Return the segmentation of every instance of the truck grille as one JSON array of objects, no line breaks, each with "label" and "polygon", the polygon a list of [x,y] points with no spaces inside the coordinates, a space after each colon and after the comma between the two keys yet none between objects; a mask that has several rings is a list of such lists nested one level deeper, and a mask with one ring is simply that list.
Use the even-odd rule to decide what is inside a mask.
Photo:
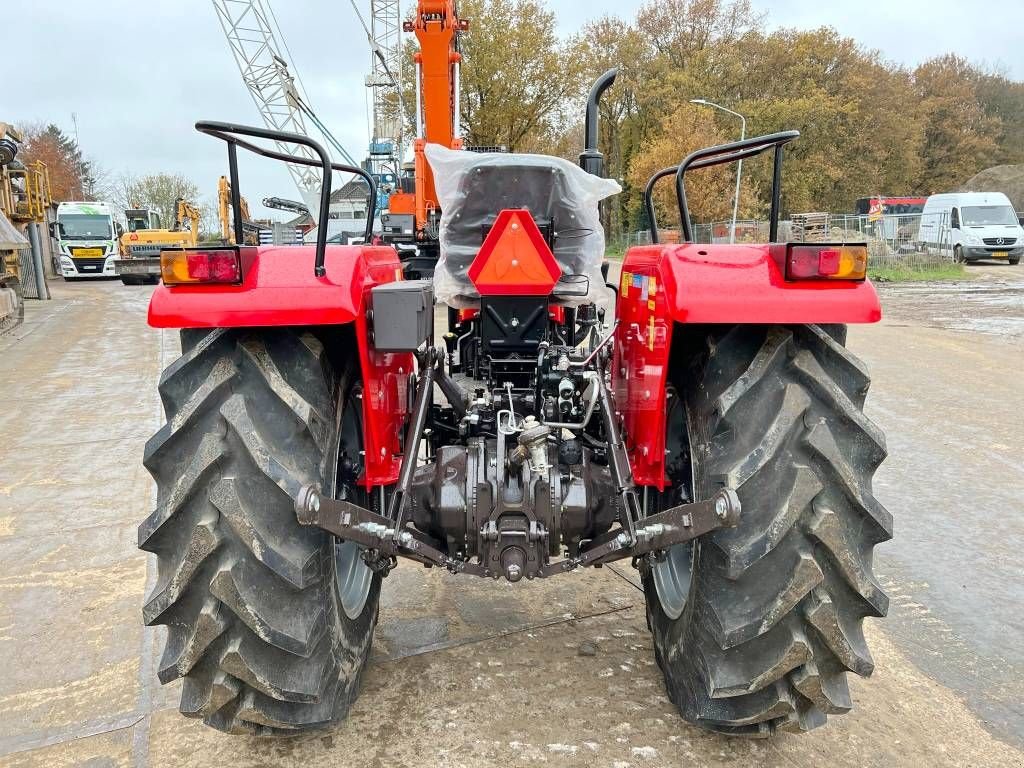
[{"label": "truck grille", "polygon": [[103,269],[105,258],[72,258],[76,268],[79,272],[101,272]]},{"label": "truck grille", "polygon": [[1016,238],[1012,237],[1006,237],[1002,238],[983,238],[984,244],[990,246],[1013,246],[1016,242]]}]

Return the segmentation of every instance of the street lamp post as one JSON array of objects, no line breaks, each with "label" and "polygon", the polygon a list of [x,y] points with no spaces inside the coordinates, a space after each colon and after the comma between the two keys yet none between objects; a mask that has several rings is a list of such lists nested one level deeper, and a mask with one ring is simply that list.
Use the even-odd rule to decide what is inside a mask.
[{"label": "street lamp post", "polygon": [[[735,243],[736,226],[742,167],[742,159],[737,162],[737,169],[732,220],[730,234],[730,243]],[[691,99],[690,103],[712,107],[738,117],[741,121],[741,135],[740,140],[745,139],[745,117],[739,113],[715,103],[702,99]]]}]

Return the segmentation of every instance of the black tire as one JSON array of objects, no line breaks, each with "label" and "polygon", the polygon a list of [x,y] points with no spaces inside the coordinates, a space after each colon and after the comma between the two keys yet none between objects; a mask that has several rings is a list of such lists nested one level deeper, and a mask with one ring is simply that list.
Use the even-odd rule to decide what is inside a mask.
[{"label": "black tire", "polygon": [[964,257],[962,249],[959,245],[954,247],[954,262],[960,264],[966,264],[968,260]]},{"label": "black tire", "polygon": [[1009,260],[1009,264],[1012,265],[1019,265],[1021,261],[1021,257],[1016,257],[1018,258],[1010,258]]},{"label": "black tire", "polygon": [[364,601],[345,612],[339,580],[338,542],[319,529],[298,525],[292,499],[306,482],[362,504],[370,501],[354,487],[352,457],[357,461],[361,431],[355,368],[349,359],[333,359],[327,350],[354,347],[294,329],[220,330],[183,333],[185,353],[163,373],[159,387],[168,422],[147,444],[144,462],[157,484],[157,508],[139,528],[139,547],[157,555],[158,580],[143,609],[145,623],[167,625],[168,635],[157,675],[163,683],[184,678],[180,710],[226,732],[276,736],[328,724],[344,717],[358,693],[377,618],[380,576],[365,570]]},{"label": "black tire", "polygon": [[862,632],[863,618],[886,614],[888,601],[872,573],[872,548],[892,536],[892,517],[872,496],[872,476],[886,454],[883,434],[861,412],[870,380],[863,365],[844,348],[844,326],[734,326],[696,331],[674,359],[677,397],[669,400],[668,469],[680,474],[676,492],[661,497],[662,506],[680,502],[690,486],[696,499],[708,498],[723,484],[736,488],[742,503],[741,524],[672,550],[644,576],[649,625],[669,696],[686,720],[712,730],[737,735],[766,736],[777,730],[807,731],[852,708],[845,672],[869,676],[874,666]]},{"label": "black tire", "polygon": [[138,276],[133,276],[124,275],[120,276],[121,282],[126,286],[139,286],[143,284],[143,278]]}]

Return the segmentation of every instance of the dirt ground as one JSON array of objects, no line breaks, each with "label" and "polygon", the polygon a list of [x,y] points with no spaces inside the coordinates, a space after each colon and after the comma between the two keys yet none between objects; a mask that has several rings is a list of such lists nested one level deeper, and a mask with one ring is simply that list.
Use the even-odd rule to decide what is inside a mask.
[{"label": "dirt ground", "polygon": [[[26,325],[0,340],[0,630],[0,766],[471,766],[520,766],[539,762],[560,766],[1024,766],[1024,584],[1020,553],[1024,551],[1021,374],[1024,362],[1024,267],[969,266],[970,279],[956,284],[882,285],[886,319],[881,325],[850,329],[850,346],[866,360],[875,378],[867,412],[888,432],[890,457],[877,476],[876,492],[896,517],[896,540],[878,549],[877,569],[892,598],[890,617],[867,627],[877,671],[869,680],[852,679],[854,711],[805,736],[783,735],[768,741],[728,740],[682,723],[667,699],[654,661],[635,573],[625,564],[542,583],[486,583],[403,564],[386,581],[373,661],[349,720],[328,731],[279,742],[224,736],[176,713],[177,686],[160,687],[153,672],[163,637],[141,626],[140,605],[154,575],[145,555],[135,550],[136,526],[153,504],[151,482],[141,465],[142,445],[162,420],[155,385],[160,370],[177,355],[177,338],[145,327],[148,290],[107,282],[54,284],[55,301],[30,304]],[[580,655],[580,645],[595,643],[596,655]]]}]

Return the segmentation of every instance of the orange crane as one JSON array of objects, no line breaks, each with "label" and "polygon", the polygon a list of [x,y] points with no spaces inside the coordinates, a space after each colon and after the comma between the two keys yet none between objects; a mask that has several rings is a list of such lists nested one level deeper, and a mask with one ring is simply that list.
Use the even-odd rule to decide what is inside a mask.
[{"label": "orange crane", "polygon": [[[415,33],[420,48],[414,57],[416,72],[416,90],[414,158],[414,192],[396,192],[390,196],[389,216],[392,221],[406,219],[409,227],[395,227],[395,233],[410,234],[419,252],[413,272],[429,272],[438,254],[437,232],[440,214],[433,175],[424,153],[426,143],[432,143],[459,150],[464,146],[458,132],[460,54],[458,48],[458,36],[469,29],[469,20],[458,17],[455,0],[419,0],[413,20],[403,22],[403,31]],[[385,239],[401,240],[409,237],[391,237],[385,224]]]}]

